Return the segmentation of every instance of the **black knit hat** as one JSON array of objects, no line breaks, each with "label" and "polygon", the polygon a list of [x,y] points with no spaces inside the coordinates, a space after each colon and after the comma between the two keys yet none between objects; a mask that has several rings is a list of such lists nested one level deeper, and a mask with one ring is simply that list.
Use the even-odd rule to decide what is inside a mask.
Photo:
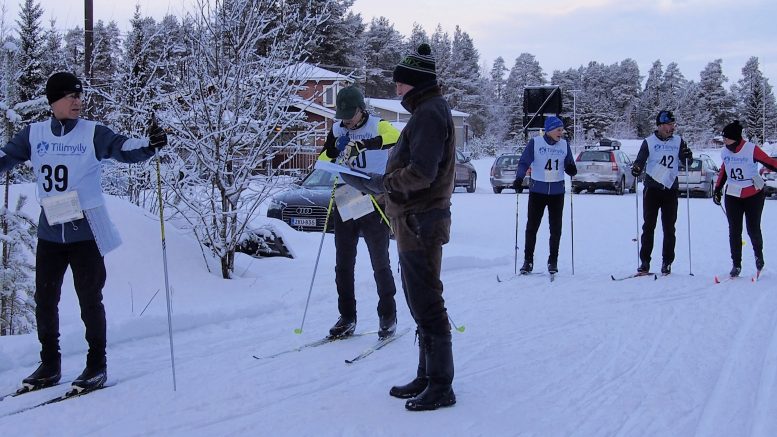
[{"label": "black knit hat", "polygon": [[424,83],[436,80],[435,60],[431,52],[431,47],[425,43],[421,43],[418,47],[415,53],[407,55],[395,68],[393,72],[393,81],[410,85],[415,87]]},{"label": "black knit hat", "polygon": [[46,96],[49,104],[53,103],[65,96],[71,93],[79,93],[83,92],[81,81],[74,75],[68,72],[58,72],[50,76],[46,84]]},{"label": "black knit hat", "polygon": [[656,117],[656,124],[657,126],[663,124],[672,123],[676,121],[675,118],[674,114],[670,111],[666,110],[661,110]]},{"label": "black knit hat", "polygon": [[739,121],[735,120],[724,127],[722,134],[724,138],[727,138],[739,142],[742,138],[742,134],[743,128]]}]

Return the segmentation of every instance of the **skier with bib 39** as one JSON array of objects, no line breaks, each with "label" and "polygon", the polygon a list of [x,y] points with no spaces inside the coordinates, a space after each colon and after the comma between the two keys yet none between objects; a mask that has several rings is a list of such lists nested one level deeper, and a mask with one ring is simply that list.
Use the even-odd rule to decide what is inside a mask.
[{"label": "skier with bib 39", "polygon": [[70,267],[86,331],[85,336],[89,347],[84,371],[71,383],[76,391],[91,390],[101,387],[107,379],[106,354],[106,320],[101,293],[107,277],[103,256],[121,244],[120,238],[108,215],[101,189],[100,161],[108,158],[125,163],[141,162],[153,156],[156,150],[167,145],[166,133],[154,122],[148,128],[149,139],[127,138],[98,123],[79,118],[82,108],[82,84],[76,76],[67,72],[57,72],[48,79],[45,90],[52,113],[51,119],[30,124],[15,135],[0,151],[0,171],[6,171],[26,161],[31,161],[37,181],[37,195],[42,205],[37,233],[35,311],[38,336],[41,346],[41,364],[23,383],[22,392],[56,384],[61,379],[61,357],[59,345],[59,320],[58,305],[65,271]]}]

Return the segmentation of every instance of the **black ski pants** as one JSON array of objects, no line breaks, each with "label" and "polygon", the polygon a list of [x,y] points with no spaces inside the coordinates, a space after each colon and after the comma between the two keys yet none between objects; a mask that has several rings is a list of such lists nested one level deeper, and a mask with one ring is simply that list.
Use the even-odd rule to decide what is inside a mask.
[{"label": "black ski pants", "polygon": [[678,207],[678,191],[673,189],[663,189],[651,187],[645,187],[643,194],[643,221],[640,254],[640,260],[644,263],[650,264],[654,243],[654,232],[657,224],[658,216],[660,209],[663,234],[662,259],[663,263],[671,264],[675,257],[675,246],[676,242],[675,229]]},{"label": "black ski pants", "polygon": [[379,300],[377,310],[380,317],[393,316],[396,312],[396,305],[395,301],[396,287],[391,270],[389,256],[390,228],[382,219],[381,215],[375,211],[357,219],[343,221],[336,207],[334,213],[335,223],[334,227],[336,256],[335,277],[338,296],[338,307],[341,317],[356,318],[356,306],[354,278],[354,274],[358,243],[360,235],[364,238],[370,257]]},{"label": "black ski pants", "polygon": [[729,240],[732,263],[736,266],[741,267],[742,253],[742,242],[743,218],[746,219],[746,229],[752,245],[755,257],[759,258],[763,258],[763,242],[761,228],[761,218],[765,200],[765,195],[762,191],[755,195],[747,198],[742,198],[726,195],[725,200],[726,213],[729,226]]},{"label": "black ski pants", "polygon": [[37,244],[36,263],[36,289],[35,296],[38,337],[41,344],[41,358],[44,362],[59,359],[59,318],[58,307],[63,279],[68,266],[71,268],[75,290],[77,294],[89,349],[87,357],[87,366],[97,366],[105,364],[106,344],[106,320],[102,292],[106,279],[106,271],[103,257],[100,253],[94,240],[69,243],[57,243],[39,239]]},{"label": "black ski pants", "polygon": [[449,241],[451,219],[449,210],[432,210],[427,212],[413,213],[392,219],[396,237],[401,269],[403,289],[411,314],[422,335],[450,335],[450,326],[443,296],[443,285],[441,278],[442,246]]},{"label": "black ski pants", "polygon": [[562,230],[562,221],[564,202],[564,194],[550,195],[532,192],[530,191],[527,210],[527,221],[525,233],[525,248],[524,259],[529,260],[533,262],[536,242],[536,236],[541,223],[545,208],[548,208],[548,218],[550,234],[549,245],[549,255],[548,262],[557,262]]}]

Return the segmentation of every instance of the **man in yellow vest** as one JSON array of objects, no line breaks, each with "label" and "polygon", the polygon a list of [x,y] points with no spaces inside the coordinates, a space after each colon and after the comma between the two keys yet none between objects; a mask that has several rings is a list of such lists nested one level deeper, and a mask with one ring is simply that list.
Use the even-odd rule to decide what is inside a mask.
[{"label": "man in yellow vest", "polygon": [[[396,305],[395,300],[396,288],[391,270],[388,251],[390,238],[390,225],[378,208],[383,208],[382,196],[372,199],[376,209],[358,218],[343,220],[337,207],[333,210],[336,254],[336,283],[338,294],[339,319],[330,330],[330,337],[344,337],[354,334],[357,319],[354,280],[354,272],[359,236],[363,237],[368,249],[378,293],[379,337],[383,338],[393,335],[396,329]],[[388,122],[368,113],[362,93],[358,88],[351,86],[340,90],[336,97],[336,121],[328,135],[320,159],[338,160],[342,161],[352,159],[365,150],[385,149],[394,145],[399,137],[399,131]]]}]

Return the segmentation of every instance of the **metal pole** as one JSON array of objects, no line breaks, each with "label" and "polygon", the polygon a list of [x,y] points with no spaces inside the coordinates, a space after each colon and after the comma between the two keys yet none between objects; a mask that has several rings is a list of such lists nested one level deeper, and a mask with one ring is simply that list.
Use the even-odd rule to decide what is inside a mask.
[{"label": "metal pole", "polygon": [[161,239],[164,273],[167,308],[168,329],[169,337],[173,386],[174,392],[177,389],[175,367],[174,350],[173,333],[171,312],[171,299],[169,283],[168,266],[166,251],[166,244],[164,224],[163,202],[161,186],[161,180],[160,161],[158,149],[155,152],[156,162],[157,184],[157,191],[159,202],[160,228],[161,232]]},{"label": "metal pole", "polygon": [[685,164],[686,170],[686,186],[687,208],[687,217],[688,239],[689,265],[689,275],[694,276],[692,269],[692,262],[691,239],[691,231],[690,208],[690,191],[689,168],[690,163],[687,158]]},{"label": "metal pole", "polygon": [[635,196],[635,201],[636,209],[635,207],[636,219],[636,226],[637,234],[636,232],[637,252],[637,259],[638,265],[637,263],[638,269],[640,264],[640,245],[639,212],[639,191],[638,189],[639,185],[639,181],[637,176],[635,182],[636,191]]},{"label": "metal pole", "polygon": [[334,200],[336,187],[338,179],[336,175],[333,185],[327,210],[327,214],[325,220],[320,241],[316,259],[313,272],[311,279],[302,320],[300,327],[293,330],[295,334],[302,334],[310,300],[319,262],[325,235],[327,230],[329,218]]},{"label": "metal pole", "polygon": [[515,231],[514,254],[514,274],[518,273],[517,265],[518,261],[518,235],[519,231],[518,227],[519,211],[519,193],[516,188],[516,206],[515,227]]},{"label": "metal pole", "polygon": [[573,199],[574,195],[573,190],[570,189],[570,213],[571,235],[571,251],[572,271],[572,275],[576,274],[575,273],[574,252],[574,216]]}]

